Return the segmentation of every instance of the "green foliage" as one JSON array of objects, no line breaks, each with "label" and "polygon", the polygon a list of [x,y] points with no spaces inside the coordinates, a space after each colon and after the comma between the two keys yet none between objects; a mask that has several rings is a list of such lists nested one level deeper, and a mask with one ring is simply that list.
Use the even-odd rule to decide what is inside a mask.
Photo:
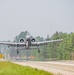
[{"label": "green foliage", "polygon": [[49,38],[49,40],[52,39],[61,39],[62,37],[63,41],[61,42],[50,43],[49,45],[45,46],[44,47],[41,51],[41,56],[42,54],[41,58],[42,56],[45,61],[45,59],[50,60],[60,60],[58,59],[63,60],[68,60],[72,59],[72,57],[71,53],[74,53],[74,33],[70,33],[70,34],[59,32],[55,32],[57,33],[54,33],[52,37]]},{"label": "green foliage", "polygon": [[25,39],[27,34],[29,34],[28,31],[24,31],[26,32],[22,32],[17,36],[15,37],[14,42],[19,42],[20,39],[23,38]]},{"label": "green foliage", "polygon": [[61,36],[63,40],[64,41],[60,43],[57,48],[58,59],[67,59],[68,60],[69,59],[70,61],[71,57],[71,52],[74,52],[73,48],[74,50],[74,33],[66,34],[68,33],[62,33]]},{"label": "green foliage", "polygon": [[[39,54],[37,50],[27,51],[20,51],[19,56],[35,56],[35,59],[33,60],[52,60],[50,59],[54,60],[53,59],[57,60],[61,59],[59,60],[68,60],[72,59],[72,56],[74,56],[70,53],[74,53],[74,33],[73,32],[69,34],[67,33],[60,32],[56,31],[50,38],[48,34],[47,38],[45,38],[46,40],[50,40],[63,39],[63,41],[61,42],[50,43],[50,44],[43,46],[40,47],[40,52]],[[15,42],[19,42],[20,37],[21,38],[24,38],[25,39],[27,34],[29,34],[29,32],[27,31],[23,32],[22,32],[17,36],[16,36],[14,40]],[[11,48],[11,50],[10,51],[7,47],[6,49],[7,49],[5,53],[9,53],[8,52],[12,55],[10,56],[15,56],[16,54],[16,50],[12,50],[15,48]],[[35,41],[44,41],[44,39],[43,37],[39,36],[38,35],[35,39],[37,40]]]},{"label": "green foliage", "polygon": [[1,60],[0,65],[0,75],[54,75],[52,73],[44,72],[46,71],[35,69],[37,68],[32,68],[27,66],[23,66],[11,63],[12,62],[2,62]]},{"label": "green foliage", "polygon": [[[33,53],[28,55],[32,55],[35,56],[37,60],[55,60],[53,59],[57,60],[61,59],[59,60],[66,60],[64,59],[68,60],[69,59],[70,60],[72,56],[71,53],[72,52],[74,52],[74,33],[73,32],[69,34],[61,32],[56,31],[50,38],[49,36],[45,39],[47,40],[52,40],[59,39],[63,39],[63,42],[50,43],[50,44],[40,47],[41,53],[38,54],[37,51],[33,51],[30,53]],[[28,32],[26,30],[25,32],[21,32],[18,37],[18,39],[22,37],[23,38],[24,36],[25,38]],[[44,39],[43,37],[37,36],[36,39],[36,41],[43,41]],[[18,40],[17,39],[17,41],[18,41]]]},{"label": "green foliage", "polygon": [[43,37],[38,36],[34,38],[37,40],[35,41],[43,41],[44,40]]}]

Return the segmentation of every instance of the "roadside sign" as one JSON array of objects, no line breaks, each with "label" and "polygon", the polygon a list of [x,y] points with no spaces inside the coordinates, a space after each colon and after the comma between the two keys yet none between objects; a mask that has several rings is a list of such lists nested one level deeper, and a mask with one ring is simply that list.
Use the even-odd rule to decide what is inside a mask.
[{"label": "roadside sign", "polygon": [[4,56],[3,54],[0,54],[0,59],[5,57]]}]

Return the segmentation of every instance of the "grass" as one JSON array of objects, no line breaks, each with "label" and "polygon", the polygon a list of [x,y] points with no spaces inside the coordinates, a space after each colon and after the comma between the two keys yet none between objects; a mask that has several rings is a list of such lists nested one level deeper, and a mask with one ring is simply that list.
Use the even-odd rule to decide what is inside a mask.
[{"label": "grass", "polygon": [[32,68],[28,66],[21,66],[16,64],[10,63],[12,62],[0,61],[0,75],[54,75],[51,73],[49,73],[45,71],[36,69],[37,68]]}]

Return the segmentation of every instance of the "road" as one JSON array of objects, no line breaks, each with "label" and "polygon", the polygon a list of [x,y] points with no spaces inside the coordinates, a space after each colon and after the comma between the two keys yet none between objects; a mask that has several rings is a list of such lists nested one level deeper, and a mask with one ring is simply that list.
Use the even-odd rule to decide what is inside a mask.
[{"label": "road", "polygon": [[46,71],[54,73],[54,75],[74,75],[74,61],[45,61],[47,62],[43,61],[45,62],[41,61],[14,61],[16,62],[12,62],[18,64],[25,66],[29,66],[35,68],[42,69]]}]

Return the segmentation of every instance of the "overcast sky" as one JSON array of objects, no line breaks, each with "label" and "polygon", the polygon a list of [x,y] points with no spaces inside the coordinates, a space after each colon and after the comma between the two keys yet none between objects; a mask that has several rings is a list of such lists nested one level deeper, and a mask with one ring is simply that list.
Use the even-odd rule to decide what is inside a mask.
[{"label": "overcast sky", "polygon": [[74,32],[74,0],[0,0],[0,41],[6,40],[10,40],[12,41],[17,34],[18,36],[21,31],[25,31],[27,30],[30,34],[34,36],[34,37],[39,35],[40,36],[44,37],[45,38],[49,33],[49,37],[50,36],[57,31],[61,32],[62,31],[67,33]]}]

